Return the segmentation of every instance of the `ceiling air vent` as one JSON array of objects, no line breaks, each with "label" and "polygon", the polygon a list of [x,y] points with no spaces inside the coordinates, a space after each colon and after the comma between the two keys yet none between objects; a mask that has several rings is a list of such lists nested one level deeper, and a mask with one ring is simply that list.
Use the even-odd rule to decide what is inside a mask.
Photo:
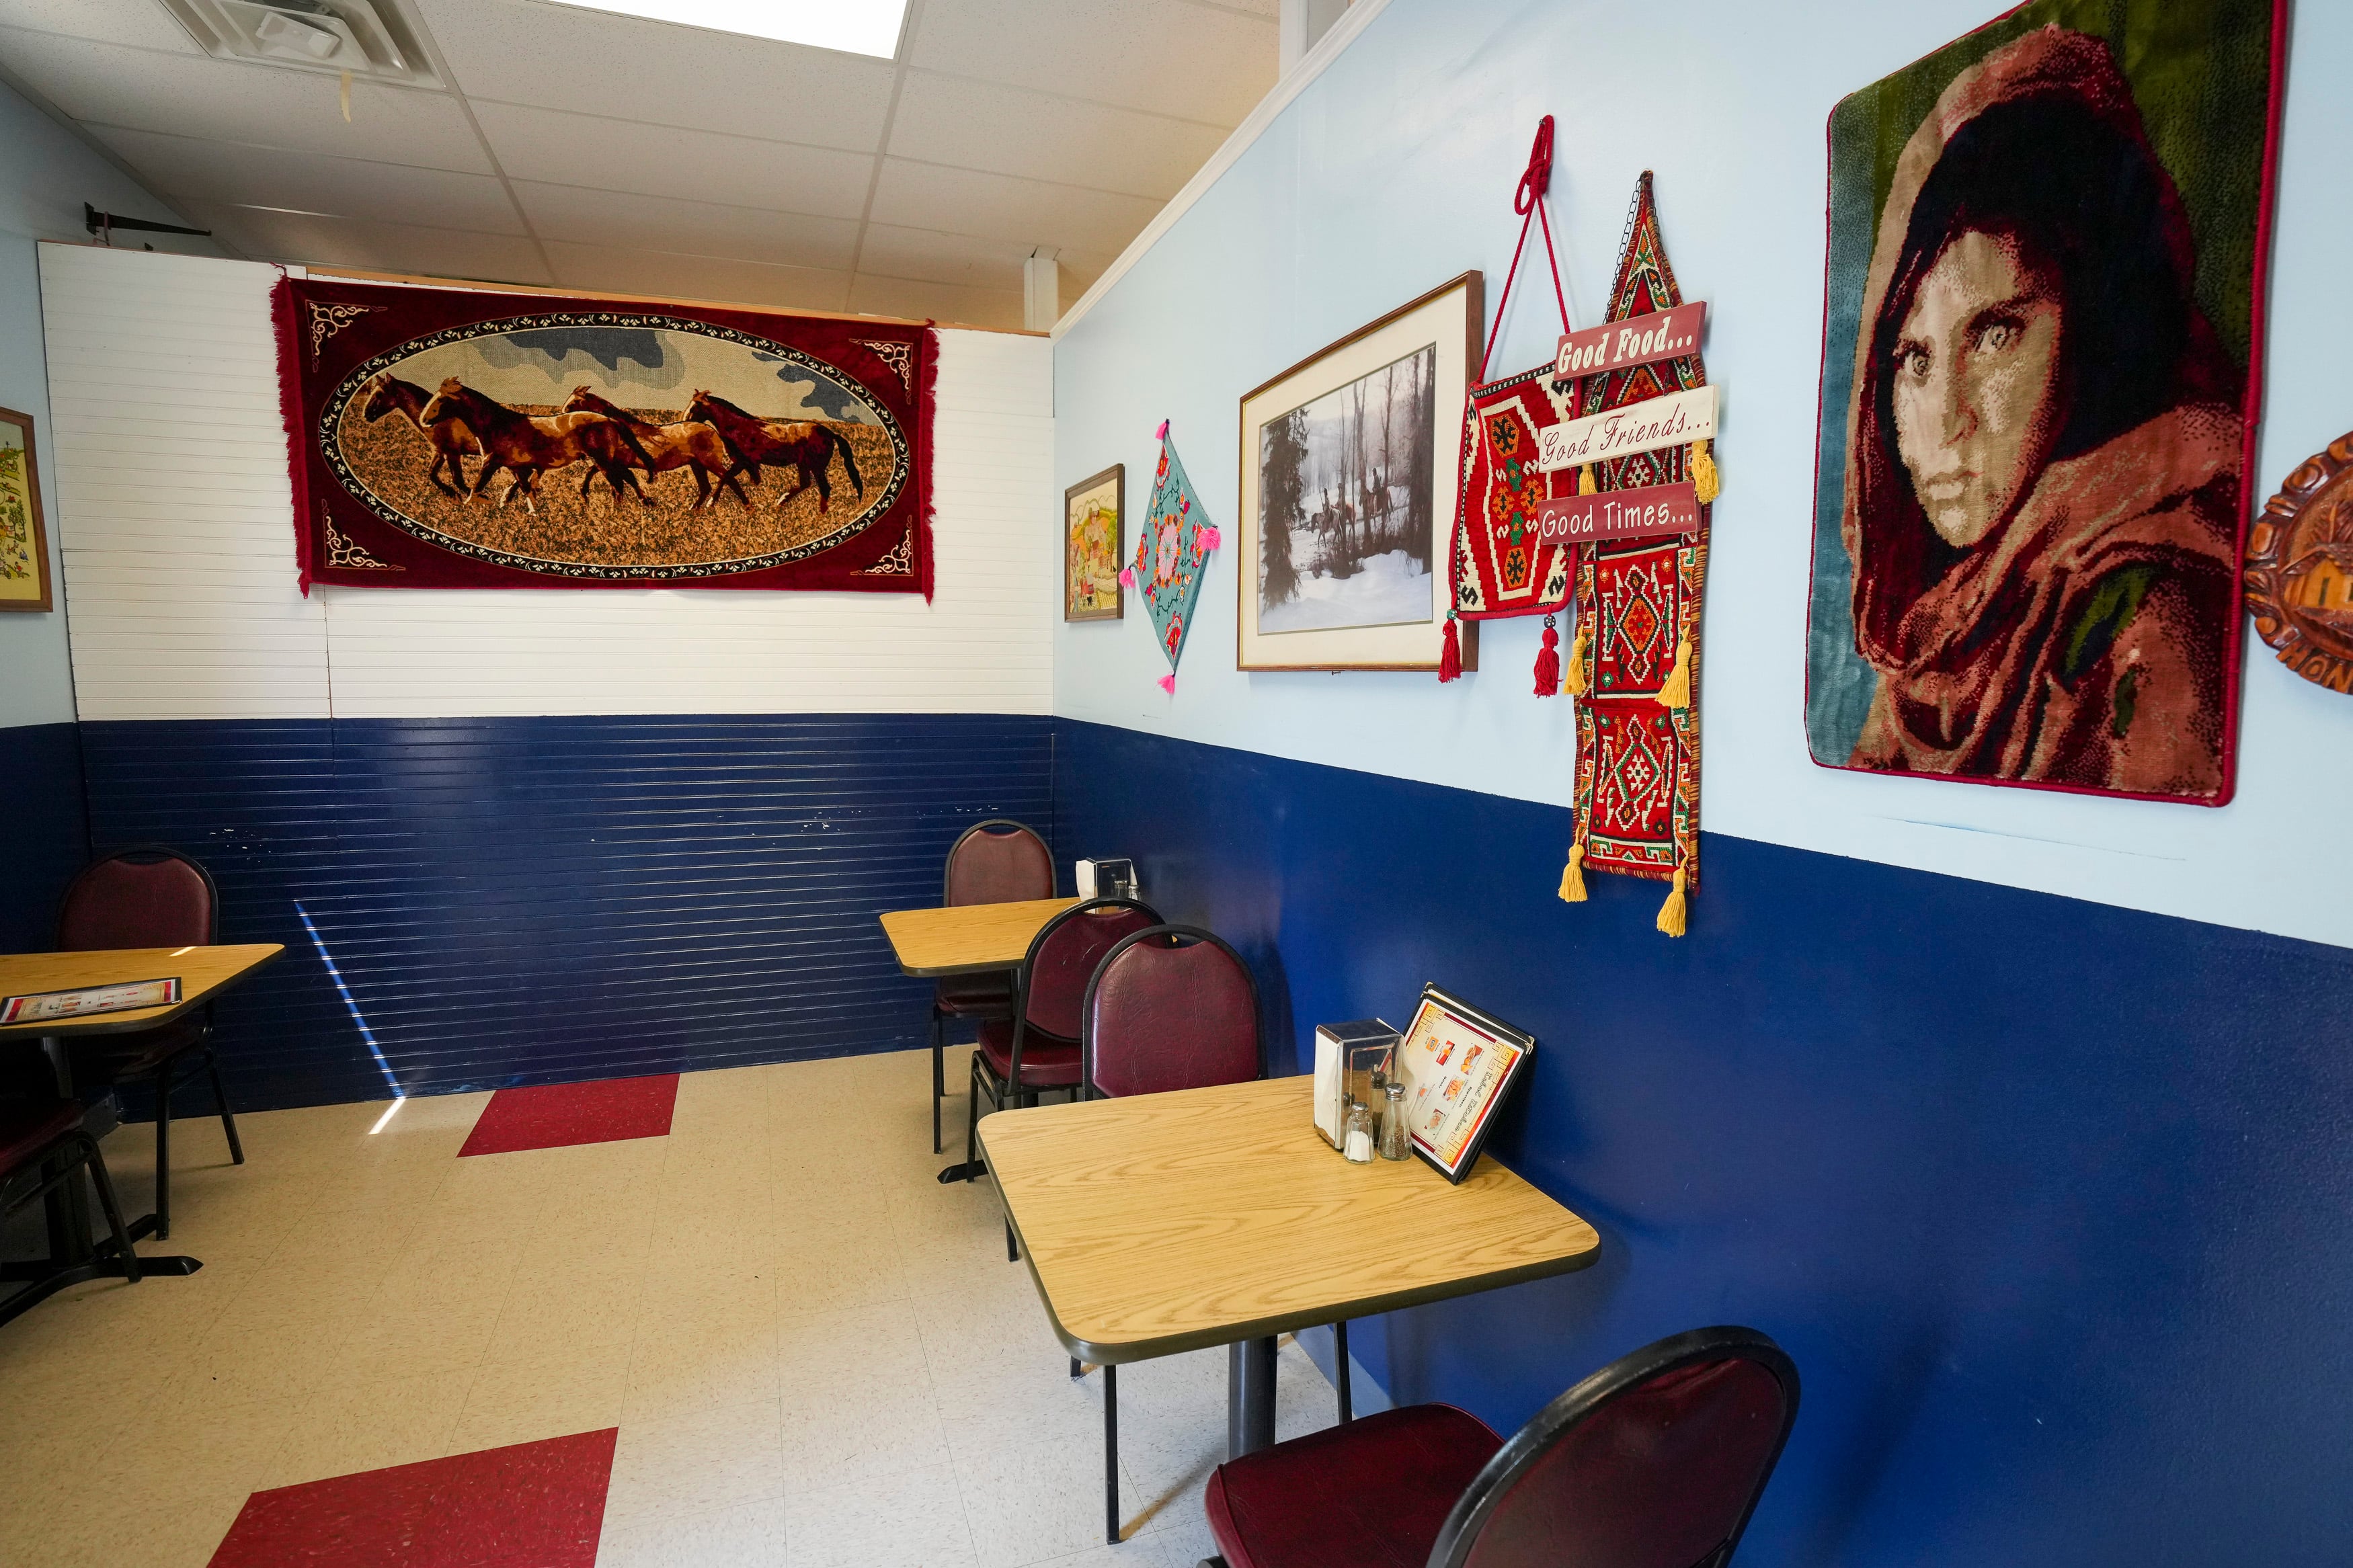
[{"label": "ceiling air vent", "polygon": [[423,86],[441,85],[417,42],[417,32],[389,0],[160,0],[210,55],[256,63]]}]

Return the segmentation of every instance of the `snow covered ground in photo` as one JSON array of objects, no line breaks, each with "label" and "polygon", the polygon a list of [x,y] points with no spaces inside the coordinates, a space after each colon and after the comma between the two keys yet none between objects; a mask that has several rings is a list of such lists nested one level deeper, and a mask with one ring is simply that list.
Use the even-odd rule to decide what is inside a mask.
[{"label": "snow covered ground in photo", "polygon": [[[1355,574],[1339,580],[1317,573],[1301,577],[1295,597],[1280,605],[1261,607],[1258,627],[1261,634],[1428,622],[1433,612],[1432,576],[1402,548],[1368,558]],[[1316,546],[1309,530],[1293,530],[1293,559],[1309,558]]]}]

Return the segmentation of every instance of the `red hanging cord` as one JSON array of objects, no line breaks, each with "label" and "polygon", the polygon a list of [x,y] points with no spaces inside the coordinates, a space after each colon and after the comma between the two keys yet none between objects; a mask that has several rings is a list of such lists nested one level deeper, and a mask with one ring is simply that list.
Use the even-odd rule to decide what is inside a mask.
[{"label": "red hanging cord", "polygon": [[1553,156],[1555,124],[1553,117],[1547,114],[1539,122],[1527,164],[1515,191],[1513,210],[1525,218],[1475,384],[1483,384],[1504,317],[1504,313],[1531,222],[1541,225],[1564,331],[1569,331],[1569,321],[1544,199],[1547,193]]}]

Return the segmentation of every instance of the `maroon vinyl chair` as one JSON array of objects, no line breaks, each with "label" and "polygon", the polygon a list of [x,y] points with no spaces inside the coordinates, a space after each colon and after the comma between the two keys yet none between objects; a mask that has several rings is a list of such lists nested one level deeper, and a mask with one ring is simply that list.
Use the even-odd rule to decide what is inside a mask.
[{"label": "maroon vinyl chair", "polygon": [[1219,1467],[1207,1488],[1205,1504],[1220,1568],[1722,1568],[1730,1561],[1785,1444],[1799,1404],[1796,1365],[1767,1336],[1745,1328],[1717,1326],[1664,1339],[1610,1363],[1551,1403],[1507,1442],[1470,1414],[1440,1404],[1402,1407],[1270,1447]]},{"label": "maroon vinyl chair", "polygon": [[[84,1126],[84,1110],[78,1102],[49,1095],[0,1095],[0,1220],[88,1171],[111,1229],[112,1249],[125,1260],[121,1278],[135,1285],[142,1279],[139,1263],[99,1146]],[[28,1278],[29,1284],[0,1300],[0,1323],[5,1323],[47,1296],[63,1282],[53,1270],[45,1279],[26,1270],[10,1269],[8,1278]]]},{"label": "maroon vinyl chair", "polygon": [[[61,904],[57,945],[59,952],[211,945],[217,942],[219,896],[211,875],[202,864],[165,846],[143,846],[116,852],[90,864],[69,883]],[[155,1099],[155,1237],[169,1236],[169,1137],[172,1095],[199,1076],[208,1076],[234,1163],[246,1160],[212,1047],[212,1011],[206,1007],[156,1030],[74,1037],[69,1049],[77,1090],[147,1079]]]},{"label": "maroon vinyl chair", "polygon": [[[1082,1096],[1116,1098],[1255,1080],[1264,1073],[1257,992],[1249,968],[1228,942],[1198,926],[1156,925],[1124,937],[1103,955],[1086,988],[1081,1014]],[[1102,1366],[1104,1415],[1106,1540],[1120,1544],[1116,1367]],[[1340,1378],[1340,1419],[1351,1418],[1345,1375]],[[1338,1325],[1338,1366],[1346,1368],[1345,1324]],[[1071,1360],[1071,1378],[1082,1376],[1082,1363]]]},{"label": "maroon vinyl chair", "polygon": [[[1033,939],[1015,978],[1015,1005],[1010,1017],[984,1019],[971,1062],[965,1180],[975,1180],[979,1173],[976,1125],[984,1095],[995,1110],[1011,1104],[1035,1105],[1041,1091],[1066,1090],[1075,1099],[1081,1087],[1080,1018],[1085,989],[1103,956],[1124,937],[1161,923],[1158,914],[1138,900],[1102,898],[1078,903],[1050,919]],[[1009,1219],[1006,1225],[1008,1261],[1018,1257]]]},{"label": "maroon vinyl chair", "polygon": [[[1050,850],[1036,831],[1011,819],[994,819],[973,826],[957,838],[945,861],[942,905],[948,907],[1048,899],[1054,895],[1054,873]],[[930,1023],[934,1076],[934,1152],[942,1148],[941,1104],[944,1094],[944,1059],[946,1024],[951,1019],[1011,1018],[1013,995],[1011,977],[1001,973],[944,977],[936,982]]]}]

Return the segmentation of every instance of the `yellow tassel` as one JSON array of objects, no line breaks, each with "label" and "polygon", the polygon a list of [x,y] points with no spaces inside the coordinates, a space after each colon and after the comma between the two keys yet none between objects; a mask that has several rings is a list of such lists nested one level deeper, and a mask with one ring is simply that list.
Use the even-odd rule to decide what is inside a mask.
[{"label": "yellow tassel", "polygon": [[1687,636],[1678,641],[1673,666],[1659,691],[1657,700],[1664,706],[1672,710],[1682,710],[1689,708],[1691,701],[1690,660],[1692,652],[1690,640]]},{"label": "yellow tassel", "polygon": [[1712,503],[1720,493],[1720,476],[1710,451],[1710,443],[1704,438],[1694,444],[1691,456],[1691,468],[1698,501],[1703,504]]},{"label": "yellow tassel", "polygon": [[1591,465],[1584,465],[1579,468],[1578,495],[1589,495],[1597,493],[1597,484]]},{"label": "yellow tassel", "polygon": [[1589,636],[1581,617],[1565,668],[1560,691],[1572,697],[1584,696],[1588,690],[1587,663],[1590,648]]},{"label": "yellow tassel", "polygon": [[1563,901],[1573,902],[1587,901],[1588,897],[1581,868],[1585,855],[1585,847],[1581,838],[1571,847],[1558,889],[1558,896]]},{"label": "yellow tassel", "polygon": [[1687,907],[1686,877],[1684,870],[1679,865],[1673,874],[1670,892],[1656,920],[1656,930],[1670,937],[1680,938],[1686,933]]}]

